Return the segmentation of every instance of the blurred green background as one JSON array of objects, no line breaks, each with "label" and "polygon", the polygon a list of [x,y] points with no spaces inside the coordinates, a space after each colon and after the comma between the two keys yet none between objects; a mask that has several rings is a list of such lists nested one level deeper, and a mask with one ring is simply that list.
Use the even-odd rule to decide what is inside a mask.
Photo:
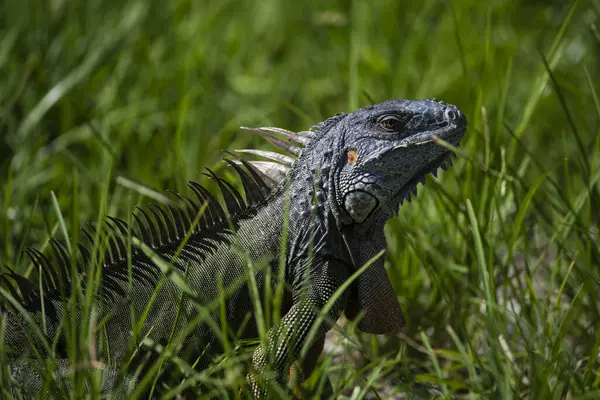
[{"label": "blurred green background", "polygon": [[[468,117],[469,126],[456,167],[419,190],[420,196],[389,224],[389,272],[407,317],[407,328],[398,335],[376,338],[346,329],[349,340],[342,342],[333,334],[324,361],[339,393],[349,393],[357,384],[364,396],[396,390],[429,395],[549,398],[594,398],[600,396],[598,366],[600,303],[599,187],[600,115],[600,1],[482,0],[263,1],[3,0],[0,9],[0,264],[25,268],[21,247],[44,243],[55,228],[56,217],[50,201],[53,190],[69,224],[95,219],[100,210],[123,218],[141,198],[138,193],[115,183],[119,175],[156,189],[184,190],[187,179],[200,180],[201,167],[220,165],[221,150],[267,145],[238,126],[277,126],[292,130],[306,129],[333,114],[391,98],[436,98],[458,105]],[[108,186],[108,202],[101,195]]]}]

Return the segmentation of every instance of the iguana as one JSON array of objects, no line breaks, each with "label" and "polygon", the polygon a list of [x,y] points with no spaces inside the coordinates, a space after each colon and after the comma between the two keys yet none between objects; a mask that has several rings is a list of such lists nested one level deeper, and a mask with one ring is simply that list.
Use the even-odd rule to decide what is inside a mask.
[{"label": "iguana", "polygon": [[[416,194],[417,183],[424,183],[426,175],[451,165],[452,151],[438,143],[438,138],[457,147],[468,125],[464,114],[455,106],[433,99],[421,100],[391,100],[332,117],[301,133],[275,128],[251,129],[285,150],[290,155],[260,150],[243,150],[241,154],[269,159],[255,162],[233,155],[224,161],[240,176],[243,193],[208,168],[206,174],[215,182],[225,205],[199,183],[188,184],[196,199],[177,195],[182,208],[171,205],[142,207],[133,215],[136,225],[108,216],[102,236],[92,226],[82,230],[93,244],[101,237],[107,245],[101,263],[101,285],[94,301],[98,306],[98,359],[118,367],[131,355],[132,316],[139,317],[150,303],[140,336],[164,344],[191,323],[195,324],[178,350],[180,355],[202,369],[223,349],[217,334],[226,318],[227,334],[239,338],[258,337],[253,300],[262,299],[267,288],[277,294],[279,277],[284,280],[279,322],[269,329],[266,342],[254,351],[249,379],[253,392],[259,397],[263,383],[259,375],[271,361],[278,380],[285,381],[291,364],[297,360],[304,377],[310,374],[323,347],[325,333],[343,312],[350,321],[359,318],[358,329],[379,335],[400,329],[404,323],[402,312],[384,267],[382,253],[387,248],[383,224],[397,213],[401,204]],[[66,245],[51,239],[52,256],[30,248],[26,252],[42,276],[31,280],[6,267],[0,276],[5,336],[14,375],[38,391],[40,385],[16,359],[31,355],[32,341],[24,311],[36,325],[44,324],[49,343],[56,342],[57,358],[67,358],[61,343],[60,327],[73,273],[85,278],[89,264],[98,257],[98,252],[77,244],[70,253]],[[70,310],[68,315],[82,325],[79,311]],[[199,318],[199,310],[211,310]],[[299,360],[303,347],[309,351]],[[133,237],[138,239],[136,246],[130,246]],[[368,263],[360,275],[355,272]],[[352,274],[358,277],[347,285]],[[227,294],[225,302],[216,301]]]}]

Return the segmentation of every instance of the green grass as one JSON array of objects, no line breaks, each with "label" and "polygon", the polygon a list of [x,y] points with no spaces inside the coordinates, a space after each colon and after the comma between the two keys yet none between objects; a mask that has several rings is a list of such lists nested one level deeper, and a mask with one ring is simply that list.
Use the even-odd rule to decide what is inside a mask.
[{"label": "green grass", "polygon": [[[292,130],[305,129],[331,115],[384,99],[434,97],[460,106],[470,121],[456,166],[436,180],[429,179],[416,200],[403,206],[399,217],[388,223],[388,271],[407,318],[407,327],[397,335],[378,337],[359,333],[352,324],[341,321],[311,382],[318,383],[327,372],[337,395],[357,399],[403,392],[415,397],[571,399],[600,398],[600,295],[600,76],[600,2],[596,0],[535,2],[522,0],[320,1],[170,1],[45,1],[2,1],[0,7],[0,262],[25,273],[30,266],[22,250],[24,246],[46,247],[48,238],[74,237],[81,222],[99,220],[105,213],[127,219],[136,203],[150,201],[122,182],[136,182],[157,190],[185,191],[186,180],[199,180],[202,166],[217,166],[222,150],[267,145],[237,127],[277,125]],[[247,360],[247,353],[235,346],[214,370],[226,372],[218,377],[194,372],[190,381],[215,383],[215,387],[244,388],[244,371],[236,367],[236,356]],[[93,327],[84,327],[82,332],[70,331],[73,361],[90,360],[84,337]],[[86,382],[98,390],[98,374],[85,369],[74,371],[75,393],[82,393]],[[6,369],[0,369],[1,394],[8,397]],[[48,358],[43,366],[49,375],[55,360]],[[90,298],[80,299],[92,314]]]}]

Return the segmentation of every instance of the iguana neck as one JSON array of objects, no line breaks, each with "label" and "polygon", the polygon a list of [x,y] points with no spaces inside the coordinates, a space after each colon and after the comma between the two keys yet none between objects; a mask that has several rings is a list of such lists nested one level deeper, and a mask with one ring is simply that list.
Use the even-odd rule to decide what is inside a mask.
[{"label": "iguana neck", "polygon": [[[361,224],[349,223],[351,220],[346,213],[337,206],[336,191],[331,189],[336,185],[334,151],[329,147],[324,146],[323,150],[317,153],[319,157],[307,157],[290,172],[289,207],[289,218],[288,225],[296,240],[306,240],[306,232],[313,232],[313,243],[320,243],[321,238],[327,239],[318,249],[324,253],[331,254],[356,267],[362,266],[378,253],[385,248],[384,225],[391,214],[381,207],[373,217]],[[286,191],[282,191],[279,200],[282,204]]]}]

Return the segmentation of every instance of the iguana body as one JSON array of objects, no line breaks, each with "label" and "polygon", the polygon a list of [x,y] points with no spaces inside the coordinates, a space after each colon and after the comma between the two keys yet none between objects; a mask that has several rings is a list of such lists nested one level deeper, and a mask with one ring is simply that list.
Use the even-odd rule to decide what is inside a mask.
[{"label": "iguana body", "polygon": [[[325,333],[343,311],[350,320],[360,316],[359,328],[365,332],[384,333],[399,329],[403,324],[402,313],[384,268],[383,258],[379,256],[328,308],[324,316],[319,314],[339,287],[359,268],[385,250],[384,224],[425,177],[447,162],[450,152],[433,141],[436,136],[457,146],[466,129],[466,119],[455,106],[432,100],[392,100],[330,118],[307,132],[294,133],[282,130],[264,128],[258,132],[299,157],[295,160],[275,153],[248,151],[277,161],[250,164],[242,160],[229,163],[239,172],[245,191],[246,200],[229,184],[210,172],[221,190],[226,210],[200,185],[190,184],[197,200],[183,200],[187,208],[149,207],[137,213],[137,229],[132,229],[118,219],[107,219],[110,240],[102,271],[102,290],[97,300],[104,317],[102,337],[107,338],[111,363],[119,367],[130,355],[131,307],[138,318],[151,303],[140,337],[149,337],[156,343],[166,343],[194,320],[195,325],[180,351],[190,362],[200,358],[197,368],[206,367],[213,355],[222,352],[221,341],[216,334],[225,318],[230,337],[251,338],[258,336],[253,301],[264,297],[265,292],[277,293],[278,276],[285,278],[285,289],[281,303],[281,321],[268,332],[267,348],[258,347],[253,356],[254,369],[260,372],[271,358],[279,376],[283,377],[291,362],[298,359],[303,346],[310,348],[303,365],[304,374],[308,374],[321,350]],[[31,259],[45,272],[44,292],[40,294],[37,281],[30,283],[12,272],[5,272],[0,278],[12,285],[13,293],[39,325],[43,301],[48,338],[55,337],[63,312],[60,292],[61,268],[68,274],[71,264],[62,245],[53,243],[60,267],[40,253],[30,250]],[[13,359],[27,351],[31,343],[25,336],[27,324],[7,298],[2,301],[9,309],[5,338]],[[165,280],[162,269],[136,246],[128,250],[129,234],[139,238],[162,259],[172,264],[173,270]],[[197,311],[217,302],[226,294],[225,310],[211,306],[209,319],[202,320]],[[170,278],[183,277],[189,291]],[[87,260],[83,249],[80,262],[84,274]],[[107,358],[105,342],[99,355],[101,361]],[[258,383],[251,377],[254,393],[259,393]],[[315,334],[309,339],[309,331],[318,323]],[[302,152],[291,140],[305,145]],[[129,263],[131,267],[131,289],[128,274]]]}]

